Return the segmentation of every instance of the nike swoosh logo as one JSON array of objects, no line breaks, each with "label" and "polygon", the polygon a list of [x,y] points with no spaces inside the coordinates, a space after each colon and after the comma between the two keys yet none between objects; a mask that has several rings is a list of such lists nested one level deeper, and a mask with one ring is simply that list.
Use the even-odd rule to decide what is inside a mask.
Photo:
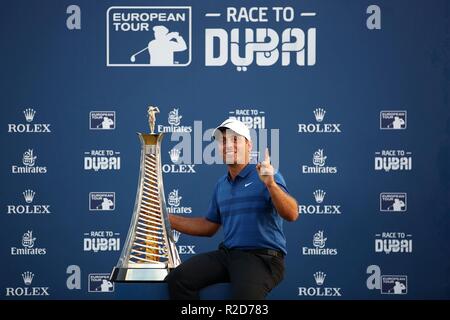
[{"label": "nike swoosh logo", "polygon": [[249,182],[251,183],[247,183],[246,182],[245,187],[247,187],[253,183],[254,182]]}]

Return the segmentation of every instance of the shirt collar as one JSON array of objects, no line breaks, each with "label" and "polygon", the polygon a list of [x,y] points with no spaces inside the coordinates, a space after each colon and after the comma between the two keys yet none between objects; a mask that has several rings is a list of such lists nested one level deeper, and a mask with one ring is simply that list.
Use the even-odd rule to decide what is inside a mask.
[{"label": "shirt collar", "polygon": [[[242,179],[248,176],[249,174],[255,166],[256,165],[252,164],[249,163],[241,170],[237,176],[238,177],[240,177]],[[232,181],[230,176],[228,172],[227,177],[228,181]]]}]

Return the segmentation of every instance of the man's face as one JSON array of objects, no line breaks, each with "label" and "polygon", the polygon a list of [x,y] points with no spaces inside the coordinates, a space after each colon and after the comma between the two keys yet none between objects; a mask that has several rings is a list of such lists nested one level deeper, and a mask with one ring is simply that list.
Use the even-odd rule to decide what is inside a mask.
[{"label": "man's face", "polygon": [[221,130],[222,136],[221,134],[222,140],[221,142],[218,141],[220,151],[222,155],[223,160],[225,164],[246,164],[249,160],[249,155],[252,145],[246,138],[237,134],[231,130],[227,129],[225,130]]}]

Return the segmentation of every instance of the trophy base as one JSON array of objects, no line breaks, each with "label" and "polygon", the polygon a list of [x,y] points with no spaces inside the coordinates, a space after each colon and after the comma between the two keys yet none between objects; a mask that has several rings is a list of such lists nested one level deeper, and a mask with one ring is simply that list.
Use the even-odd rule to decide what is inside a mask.
[{"label": "trophy base", "polygon": [[115,282],[164,282],[165,277],[169,274],[169,270],[165,268],[123,268],[115,267],[112,272],[110,276],[110,281]]}]

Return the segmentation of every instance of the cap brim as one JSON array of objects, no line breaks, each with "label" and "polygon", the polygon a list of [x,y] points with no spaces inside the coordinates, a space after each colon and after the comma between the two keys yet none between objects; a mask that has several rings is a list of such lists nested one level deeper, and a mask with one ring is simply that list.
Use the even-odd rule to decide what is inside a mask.
[{"label": "cap brim", "polygon": [[[226,120],[222,122],[219,126],[215,128],[211,137],[215,140],[217,137],[221,129],[227,129],[232,131],[236,134],[245,138],[250,141],[251,141],[250,133],[247,128],[247,132],[242,132],[239,127],[236,127],[235,121],[232,119],[226,119]],[[238,131],[235,130],[238,129]]]},{"label": "cap brim", "polygon": [[218,127],[213,131],[212,137],[214,141],[215,140],[219,137],[217,137],[218,133],[221,133],[221,129],[227,129],[232,131],[236,133],[236,134],[240,134],[236,132],[229,127],[225,125],[225,126],[222,125]]}]

